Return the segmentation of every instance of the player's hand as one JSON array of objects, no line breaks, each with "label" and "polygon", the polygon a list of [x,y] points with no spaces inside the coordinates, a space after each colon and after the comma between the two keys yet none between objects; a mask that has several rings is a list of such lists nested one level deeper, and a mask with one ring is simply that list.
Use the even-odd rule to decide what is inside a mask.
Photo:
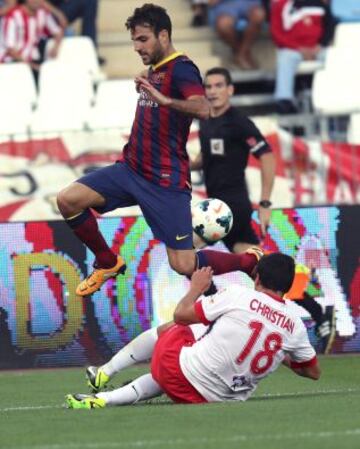
[{"label": "player's hand", "polygon": [[142,78],[148,79],[148,70],[144,70],[134,79],[136,91],[139,93],[140,91],[140,85],[138,80]]},{"label": "player's hand", "polygon": [[270,224],[271,213],[271,209],[270,208],[266,208],[259,206],[258,212],[259,216],[261,235],[263,239],[266,236],[268,228]]},{"label": "player's hand", "polygon": [[203,268],[196,270],[193,274],[191,278],[191,289],[198,292],[199,294],[203,294],[205,292],[210,288],[212,280],[213,272],[212,268],[210,267],[203,267]]},{"label": "player's hand", "polygon": [[135,78],[135,83],[139,91],[143,90],[144,91],[151,97],[151,99],[155,101],[158,105],[163,106],[169,106],[171,103],[171,99],[165,96],[153,86],[151,84],[148,80],[142,76],[140,76]]}]

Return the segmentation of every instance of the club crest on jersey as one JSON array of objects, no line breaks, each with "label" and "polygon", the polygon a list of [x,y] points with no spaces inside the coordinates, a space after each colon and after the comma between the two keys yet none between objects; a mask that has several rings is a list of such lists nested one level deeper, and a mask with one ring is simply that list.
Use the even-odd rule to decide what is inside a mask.
[{"label": "club crest on jersey", "polygon": [[150,80],[152,84],[161,84],[165,78],[166,74],[165,72],[161,72],[159,73],[152,73],[150,77]]}]

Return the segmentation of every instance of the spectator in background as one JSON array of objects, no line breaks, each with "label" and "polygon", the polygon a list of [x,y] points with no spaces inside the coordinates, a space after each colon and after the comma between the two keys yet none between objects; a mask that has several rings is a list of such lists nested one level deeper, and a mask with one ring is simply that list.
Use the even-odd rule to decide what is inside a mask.
[{"label": "spectator in background", "polygon": [[0,0],[0,19],[8,13],[11,9],[17,5],[17,1],[15,0]]},{"label": "spectator in background", "polygon": [[208,12],[208,0],[192,0],[192,7],[194,15],[193,14],[192,25],[194,27],[199,27],[207,25],[208,19],[207,20]]},{"label": "spectator in background", "polygon": [[35,74],[37,73],[42,59],[39,49],[39,44],[42,38],[48,36],[52,36],[55,40],[55,44],[50,53],[49,57],[56,57],[57,53],[63,34],[61,29],[52,16],[43,6],[43,0],[23,0],[21,4],[12,9],[3,17],[2,36],[0,40],[0,62],[25,62],[30,64]]},{"label": "spectator in background", "polygon": [[[262,23],[265,21],[266,13],[261,0],[208,0],[209,8],[209,15],[210,23],[214,25],[217,32],[221,39],[225,41],[230,46],[233,51],[235,64],[239,65],[242,69],[247,70],[256,69],[257,65],[251,53],[251,48],[260,31]],[[238,23],[241,19],[246,20],[246,25],[241,37],[239,38],[237,27]]]},{"label": "spectator in background", "polygon": [[96,48],[97,46],[97,28],[96,24],[98,8],[98,0],[47,0],[43,2],[48,9],[56,18],[64,29],[78,19],[81,19],[82,23],[82,35],[89,37],[93,42]]},{"label": "spectator in background", "polygon": [[270,16],[272,37],[277,48],[277,62],[275,96],[278,113],[284,114],[297,112],[294,96],[294,86],[296,73],[298,66],[302,61],[324,60],[325,48],[333,38],[335,21],[325,0],[271,0]]}]

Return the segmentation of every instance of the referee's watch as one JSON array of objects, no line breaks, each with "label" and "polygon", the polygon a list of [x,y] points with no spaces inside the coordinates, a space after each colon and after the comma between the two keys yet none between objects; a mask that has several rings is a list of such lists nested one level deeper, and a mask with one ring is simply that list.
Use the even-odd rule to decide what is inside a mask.
[{"label": "referee's watch", "polygon": [[268,200],[262,200],[259,202],[259,206],[263,207],[264,208],[270,208],[272,204],[272,202]]}]

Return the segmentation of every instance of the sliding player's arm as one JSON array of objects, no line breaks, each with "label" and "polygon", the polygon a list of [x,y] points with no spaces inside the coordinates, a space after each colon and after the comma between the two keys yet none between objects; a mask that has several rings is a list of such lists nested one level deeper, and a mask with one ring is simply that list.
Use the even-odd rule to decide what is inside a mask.
[{"label": "sliding player's arm", "polygon": [[321,370],[316,356],[309,360],[304,362],[298,362],[292,361],[289,355],[286,355],[283,361],[283,364],[293,371],[296,374],[302,377],[309,378],[313,380],[319,380],[321,374]]},{"label": "sliding player's arm", "polygon": [[213,273],[211,267],[207,267],[195,271],[192,276],[190,288],[187,294],[181,299],[176,308],[174,314],[174,320],[176,324],[188,325],[202,322],[196,310],[195,303],[202,294],[207,291],[211,284],[212,276]]}]

